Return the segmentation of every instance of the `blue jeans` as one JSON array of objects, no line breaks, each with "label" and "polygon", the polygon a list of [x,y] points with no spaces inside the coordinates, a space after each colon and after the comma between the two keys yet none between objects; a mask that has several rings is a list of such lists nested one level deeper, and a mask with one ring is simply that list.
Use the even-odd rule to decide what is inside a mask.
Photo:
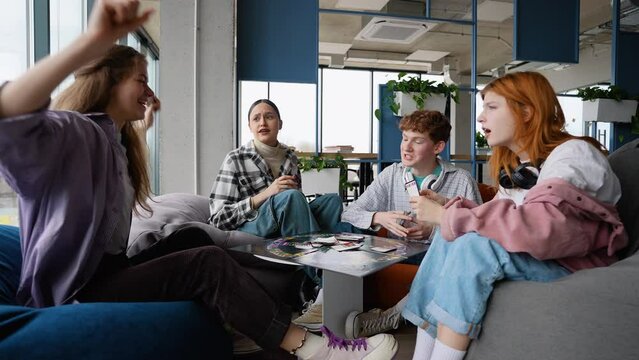
[{"label": "blue jeans", "polygon": [[540,261],[525,253],[510,253],[495,241],[475,233],[468,233],[450,242],[443,239],[438,229],[432,243],[413,281],[407,303],[401,315],[414,324],[423,328],[435,339],[437,332],[437,325],[441,323],[457,333],[476,338],[481,329],[481,323],[486,311],[487,303],[496,282],[500,280],[520,280],[548,282],[570,274],[570,272],[554,261]]},{"label": "blue jeans", "polygon": [[321,231],[330,232],[340,219],[342,211],[342,205],[341,198],[336,194],[328,194],[318,197],[309,203],[303,193],[297,190],[285,190],[267,199],[258,209],[258,215],[256,219],[246,222],[240,226],[238,230],[267,238],[283,237],[301,235]]}]

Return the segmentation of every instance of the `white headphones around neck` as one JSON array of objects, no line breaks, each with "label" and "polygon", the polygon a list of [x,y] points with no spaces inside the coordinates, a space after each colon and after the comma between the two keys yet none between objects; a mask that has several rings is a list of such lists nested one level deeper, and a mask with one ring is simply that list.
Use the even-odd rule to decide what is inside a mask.
[{"label": "white headphones around neck", "polygon": [[[436,192],[440,190],[443,183],[443,176],[444,174],[443,167],[438,162],[438,166],[442,167],[442,171],[438,175],[432,174],[427,175],[422,182],[419,190],[432,190]],[[407,179],[414,180],[414,176],[411,171],[410,167],[405,167],[403,171],[403,178],[405,179],[405,183]]]}]

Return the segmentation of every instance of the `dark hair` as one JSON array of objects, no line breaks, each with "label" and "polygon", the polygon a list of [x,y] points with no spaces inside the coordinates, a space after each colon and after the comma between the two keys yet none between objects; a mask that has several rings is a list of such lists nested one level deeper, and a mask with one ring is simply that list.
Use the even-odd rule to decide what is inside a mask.
[{"label": "dark hair", "polygon": [[[52,102],[52,109],[76,111],[82,113],[105,112],[108,105],[113,87],[130,75],[138,64],[146,63],[145,57],[133,48],[121,45],[114,45],[105,55],[80,68],[74,73],[75,81]],[[150,183],[145,145],[138,130],[135,129],[132,122],[126,122],[121,131],[128,160],[128,170],[135,193],[135,200],[145,210],[152,211],[147,202],[150,192]],[[139,211],[134,206],[134,212]]]},{"label": "dark hair", "polygon": [[440,141],[447,142],[450,137],[451,126],[449,120],[439,111],[418,110],[410,114],[404,116],[399,123],[399,129],[403,131],[415,131],[421,133],[427,133],[432,141],[436,143]]},{"label": "dark hair", "polygon": [[250,115],[255,106],[260,105],[258,104],[264,103],[272,107],[275,111],[279,121],[280,119],[281,121],[281,116],[278,107],[271,101],[267,99],[262,99],[255,101],[250,107],[248,113],[248,119],[250,122]]}]

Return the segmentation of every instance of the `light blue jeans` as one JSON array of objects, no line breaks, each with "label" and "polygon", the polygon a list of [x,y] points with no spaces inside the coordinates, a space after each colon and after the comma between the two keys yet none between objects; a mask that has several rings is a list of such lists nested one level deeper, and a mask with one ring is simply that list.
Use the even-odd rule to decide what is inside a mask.
[{"label": "light blue jeans", "polygon": [[331,232],[332,228],[340,221],[342,210],[342,200],[337,194],[328,194],[320,196],[309,203],[303,193],[297,190],[285,190],[267,199],[258,209],[258,217],[252,221],[248,221],[241,225],[238,230],[267,238],[293,236],[322,231]]},{"label": "light blue jeans", "polygon": [[554,261],[540,261],[525,253],[509,253],[499,243],[476,233],[468,233],[450,242],[442,238],[438,230],[428,251],[412,283],[407,303],[402,314],[408,320],[417,326],[424,328],[434,339],[437,335],[437,325],[441,323],[457,333],[476,338],[481,329],[481,323],[486,311],[486,305],[496,282],[500,280],[520,280],[548,282],[570,274],[570,272]]}]

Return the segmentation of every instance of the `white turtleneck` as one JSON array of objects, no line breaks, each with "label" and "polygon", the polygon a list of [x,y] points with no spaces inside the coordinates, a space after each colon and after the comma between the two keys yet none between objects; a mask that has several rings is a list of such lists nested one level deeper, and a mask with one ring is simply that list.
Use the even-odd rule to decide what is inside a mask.
[{"label": "white turtleneck", "polygon": [[257,152],[262,156],[268,165],[272,172],[274,178],[278,178],[280,175],[280,169],[285,159],[286,153],[286,149],[280,146],[279,141],[276,146],[273,147],[263,143],[256,139],[253,139],[253,143]]}]

